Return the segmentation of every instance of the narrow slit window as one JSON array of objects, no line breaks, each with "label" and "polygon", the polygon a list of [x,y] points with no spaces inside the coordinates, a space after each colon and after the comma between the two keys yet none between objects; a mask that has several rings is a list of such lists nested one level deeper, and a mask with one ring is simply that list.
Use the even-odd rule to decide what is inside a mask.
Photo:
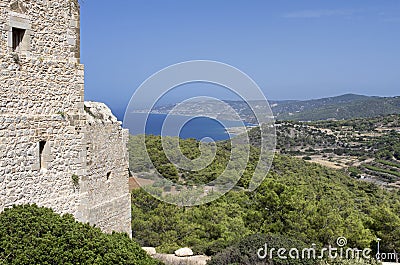
[{"label": "narrow slit window", "polygon": [[20,51],[22,42],[25,34],[25,29],[22,29],[13,27],[12,30],[12,47],[13,51]]},{"label": "narrow slit window", "polygon": [[44,150],[46,145],[46,141],[40,141],[39,144],[39,161],[40,167],[41,169],[45,168],[45,161],[43,156],[44,154]]},{"label": "narrow slit window", "polygon": [[106,178],[108,181],[110,179],[111,173],[112,172],[108,172]]}]

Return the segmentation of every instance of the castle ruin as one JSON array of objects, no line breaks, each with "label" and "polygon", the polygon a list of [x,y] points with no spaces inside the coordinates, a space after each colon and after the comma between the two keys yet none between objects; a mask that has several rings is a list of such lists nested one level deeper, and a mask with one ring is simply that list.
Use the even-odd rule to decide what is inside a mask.
[{"label": "castle ruin", "polygon": [[128,157],[126,145],[129,135],[104,104],[93,102],[84,102],[84,68],[80,61],[80,12],[78,0],[0,0],[0,84],[1,88],[0,105],[0,211],[15,204],[35,204],[51,208],[57,212],[73,214],[77,220],[94,224],[105,232],[120,231],[131,234],[131,216],[130,195],[128,189]]}]

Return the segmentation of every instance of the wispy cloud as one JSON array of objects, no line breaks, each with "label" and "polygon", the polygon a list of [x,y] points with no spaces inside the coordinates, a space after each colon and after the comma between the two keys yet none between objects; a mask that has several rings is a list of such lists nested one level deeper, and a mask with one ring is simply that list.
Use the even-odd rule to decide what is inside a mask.
[{"label": "wispy cloud", "polygon": [[389,18],[384,18],[383,21],[386,22],[400,22],[400,17],[387,17]]},{"label": "wispy cloud", "polygon": [[354,14],[355,10],[335,9],[327,9],[323,10],[304,10],[287,13],[282,16],[285,18],[319,18],[323,17],[340,16],[350,16]]},{"label": "wispy cloud", "polygon": [[384,11],[378,12],[378,15],[381,19],[381,21],[386,22],[400,22],[400,16],[398,16],[398,11],[400,10],[390,10],[393,12],[382,12]]}]

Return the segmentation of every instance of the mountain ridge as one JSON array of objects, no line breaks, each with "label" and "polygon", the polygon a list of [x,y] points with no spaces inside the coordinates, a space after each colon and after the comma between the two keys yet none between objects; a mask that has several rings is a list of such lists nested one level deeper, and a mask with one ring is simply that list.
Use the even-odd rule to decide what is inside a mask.
[{"label": "mountain ridge", "polygon": [[392,114],[400,114],[400,96],[390,97],[369,96],[353,94],[345,94],[338,96],[318,99],[306,100],[291,102],[271,101],[272,109],[276,118],[280,120],[310,121],[321,120],[327,120],[331,119],[335,120],[339,120],[355,118],[366,118]]},{"label": "mountain ridge", "polygon": [[[275,119],[280,120],[307,121],[328,120],[341,120],[359,118],[369,118],[393,114],[400,114],[400,96],[389,97],[369,96],[349,93],[342,95],[317,99],[303,100],[268,100],[275,118]],[[208,115],[212,117],[221,118],[226,117],[226,112],[216,105],[210,104],[206,104],[203,102],[192,102],[188,107],[180,112],[176,112],[175,115],[187,115],[191,116],[202,115]],[[253,113],[245,101],[222,100],[235,110],[243,121],[250,123],[257,123]],[[159,105],[152,109],[150,113],[155,113],[168,114],[177,104],[169,104],[167,105]],[[256,107],[264,105],[264,101],[252,100],[252,105]],[[148,112],[148,110],[143,110],[143,112]],[[205,107],[208,110],[204,111]]]}]

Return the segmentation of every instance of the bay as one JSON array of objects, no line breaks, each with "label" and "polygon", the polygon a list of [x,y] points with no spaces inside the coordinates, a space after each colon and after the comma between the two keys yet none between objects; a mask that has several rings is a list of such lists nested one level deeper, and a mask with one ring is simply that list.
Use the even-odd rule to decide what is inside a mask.
[{"label": "bay", "polygon": [[[205,138],[210,138],[216,141],[226,140],[230,138],[230,136],[226,128],[238,127],[243,124],[239,121],[228,121],[222,120],[220,121],[206,117],[191,117],[175,115],[159,114],[149,114],[147,118],[147,113],[130,113],[124,122],[124,127],[128,129],[132,135],[143,134],[143,128],[139,128],[141,124],[146,124],[145,130],[145,134],[161,135],[163,126],[164,124],[163,135],[166,136],[178,136],[183,139],[193,138],[199,140],[210,141]],[[165,122],[168,116],[167,123]]]}]

